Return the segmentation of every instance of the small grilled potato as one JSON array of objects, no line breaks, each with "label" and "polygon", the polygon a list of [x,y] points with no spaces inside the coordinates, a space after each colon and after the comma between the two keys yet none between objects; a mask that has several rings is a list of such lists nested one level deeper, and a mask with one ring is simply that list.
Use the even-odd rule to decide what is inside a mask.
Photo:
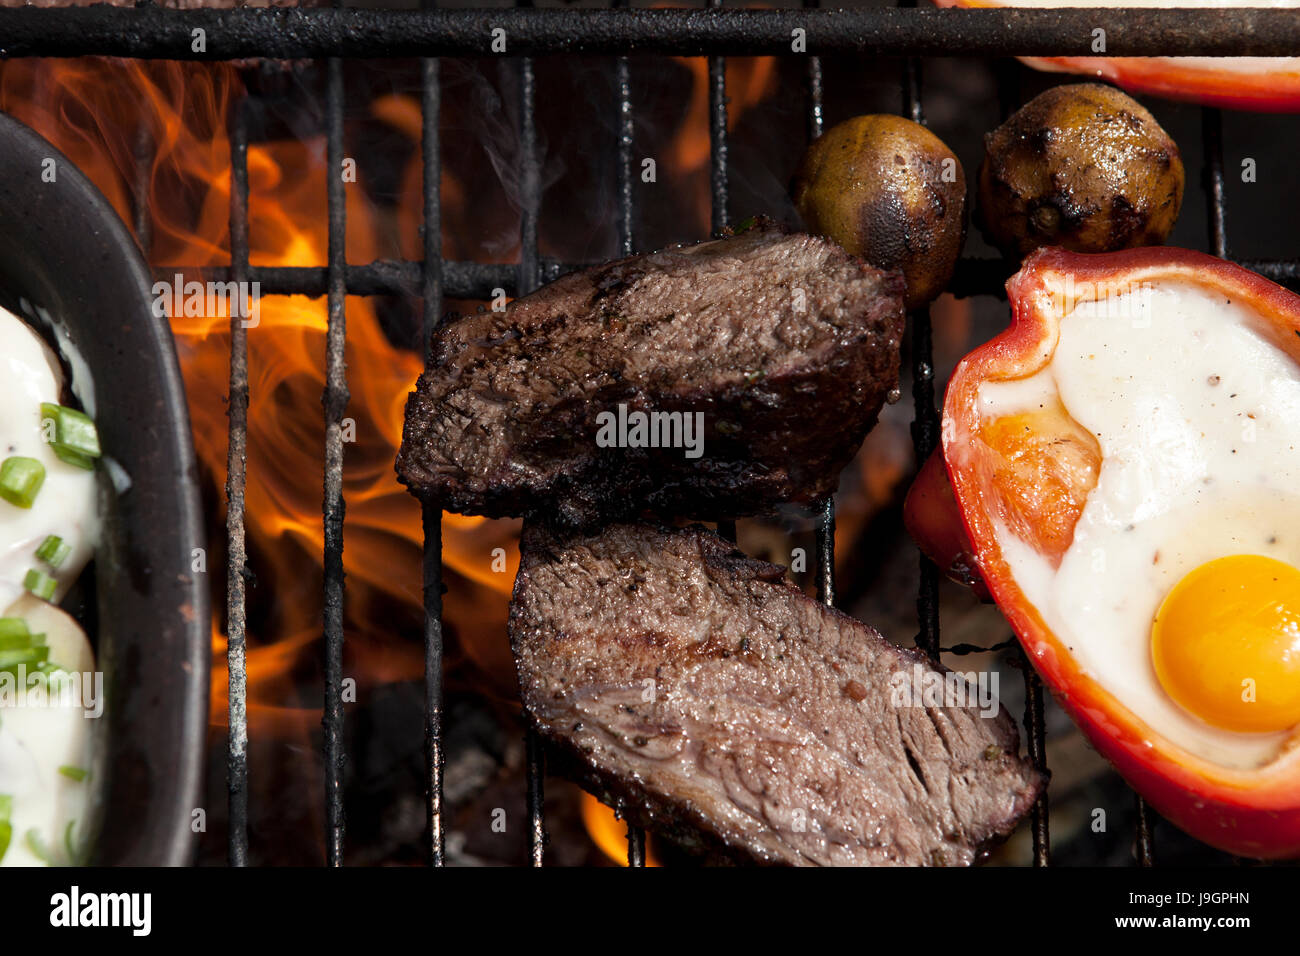
[{"label": "small grilled potato", "polygon": [[966,178],[959,160],[939,138],[918,123],[893,115],[863,115],[834,126],[809,146],[794,180],[792,192],[795,205],[809,230],[827,237],[879,268],[903,272],[907,309],[915,309],[939,296],[951,279],[966,236]]},{"label": "small grilled potato", "polygon": [[1178,147],[1143,106],[1125,94],[1107,85],[1087,83],[1056,86],[1037,96],[986,137],[986,153],[979,172],[977,222],[987,240],[1010,256],[1023,256],[1040,246],[1060,246],[1076,252],[1095,253],[1163,243],[1174,227],[1184,192],[1184,171]]}]

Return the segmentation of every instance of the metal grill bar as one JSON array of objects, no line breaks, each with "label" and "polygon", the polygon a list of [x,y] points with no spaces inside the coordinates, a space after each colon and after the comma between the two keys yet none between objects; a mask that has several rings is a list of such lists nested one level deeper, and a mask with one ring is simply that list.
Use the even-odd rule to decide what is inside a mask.
[{"label": "metal grill bar", "polygon": [[[729,226],[728,203],[728,119],[725,57],[709,56],[707,63],[709,99],[711,222],[712,234],[717,235]],[[737,539],[737,529],[735,520],[718,521],[717,530],[721,536],[734,543]],[[708,0],[710,11],[721,12],[722,0]],[[729,17],[738,11],[729,11]]]},{"label": "metal grill bar", "polygon": [[148,201],[149,199],[150,177],[154,148],[152,136],[147,124],[142,123],[137,130],[133,147],[134,177],[132,184],[132,223],[137,241],[147,260],[151,249],[151,220]]},{"label": "metal grill bar", "polygon": [[646,866],[646,835],[643,828],[629,824],[627,832],[628,852],[628,862],[630,868],[642,868]]},{"label": "metal grill bar", "polygon": [[[364,296],[383,295],[419,296],[422,285],[422,265],[418,261],[378,260],[372,263],[347,266],[344,277],[348,294]],[[443,292],[448,298],[491,299],[496,289],[503,289],[507,295],[517,295],[518,265],[450,261],[443,263]],[[958,299],[983,295],[1005,298],[1005,283],[1016,267],[1002,259],[967,257],[958,262],[956,273],[947,291]],[[327,294],[328,270],[322,267],[252,267],[248,271],[249,280],[259,281],[264,295],[296,295],[319,296]],[[1300,259],[1237,259],[1240,264],[1276,282],[1300,289]],[[170,278],[178,271],[210,281],[228,281],[231,277],[230,269],[222,266],[162,267],[155,270],[158,278]],[[546,283],[570,271],[586,268],[598,263],[565,263],[546,257],[539,257],[541,280]]]},{"label": "metal grill bar", "polygon": [[[833,493],[824,498],[816,508],[816,547],[817,551],[816,582],[818,599],[828,607],[833,607],[835,602],[835,501]],[[821,62],[820,57],[810,55],[805,76],[807,108],[807,137],[810,144],[823,133],[823,87]],[[818,7],[819,0],[803,0],[804,9],[813,10]]]},{"label": "metal grill bar", "polygon": [[[1022,650],[1019,656],[1025,678],[1026,698],[1024,722],[1028,732],[1028,749],[1030,758],[1035,768],[1044,773],[1048,770],[1046,752],[1044,717],[1044,696],[1042,684]],[[1045,786],[1031,811],[1031,825],[1034,867],[1046,867],[1050,865],[1050,836],[1048,794]]]},{"label": "metal grill bar", "polygon": [[[226,494],[227,572],[228,753],[227,758],[228,803],[228,858],[231,866],[248,865],[248,770],[246,692],[246,613],[245,574],[247,561],[245,527],[245,492],[249,388],[246,330],[242,316],[232,309],[230,318],[231,342],[230,354],[229,415]],[[247,124],[243,100],[234,106],[229,134],[231,161],[230,221],[231,279],[242,282],[248,271],[248,215]]]},{"label": "metal grill bar", "polygon": [[824,498],[818,508],[816,530],[817,564],[816,583],[819,600],[828,607],[833,607],[835,602],[835,503],[833,495]]},{"label": "metal grill bar", "polygon": [[[729,225],[727,205],[728,195],[728,154],[727,105],[725,59],[720,56],[710,56],[708,60],[710,149],[711,215],[712,230],[714,234],[719,233]],[[710,10],[721,10],[722,0],[709,0]]]},{"label": "metal grill bar", "polygon": [[1137,819],[1135,851],[1138,864],[1142,867],[1151,867],[1155,865],[1151,814],[1145,801],[1139,796],[1135,794],[1135,803]]},{"label": "metal grill bar", "polygon": [[[538,219],[540,207],[540,175],[535,118],[535,76],[533,61],[525,56],[519,63],[520,155],[520,188],[522,200],[520,227],[521,249],[517,288],[518,295],[526,295],[541,284],[541,273],[538,252]],[[545,751],[537,734],[530,726],[526,733],[527,802],[529,820],[529,850],[531,866],[543,866],[546,839],[544,817],[544,793]],[[528,11],[516,10],[516,17]]]},{"label": "metal grill bar", "polygon": [[325,666],[324,724],[326,827],[326,860],[330,866],[342,866],[345,823],[343,792],[344,764],[342,686],[344,571],[342,555],[345,508],[342,483],[343,457],[342,422],[349,398],[345,366],[346,324],[345,308],[346,210],[342,172],[344,94],[342,61],[336,58],[327,62],[327,118],[328,278],[329,282],[326,351],[326,382],[322,398],[325,412],[325,455],[323,509],[324,545],[323,549]]},{"label": "metal grill bar", "polygon": [[631,102],[630,60],[625,56],[617,58],[615,66],[615,81],[619,101],[618,110],[617,176],[619,249],[622,255],[631,255],[634,251],[634,235],[635,211],[633,193],[633,151],[635,127]]},{"label": "metal grill bar", "polygon": [[[439,867],[445,864],[445,836],[442,818],[444,755],[442,740],[443,688],[442,553],[442,508],[433,502],[422,501],[423,550],[422,574],[423,580],[425,679],[425,734],[429,865]],[[423,247],[421,354],[428,361],[430,345],[442,307],[441,209],[440,200],[441,166],[439,123],[441,108],[441,89],[438,59],[421,60]]]},{"label": "metal grill bar", "polygon": [[[635,214],[633,194],[633,151],[635,128],[631,99],[630,58],[623,56],[615,60],[615,84],[618,102],[616,186],[619,242],[619,252],[626,257],[634,252]],[[641,827],[629,823],[627,829],[628,867],[639,868],[646,866],[646,835]],[[615,8],[625,7],[629,0],[614,0]]]},{"label": "metal grill bar", "polygon": [[518,280],[518,295],[526,295],[541,285],[541,272],[538,251],[538,221],[540,205],[540,177],[535,120],[535,83],[534,64],[530,58],[523,58],[519,64],[520,125],[520,189],[522,200],[520,227],[521,257]]},{"label": "metal grill bar", "polygon": [[[936,447],[939,427],[937,411],[934,402],[934,382],[931,317],[928,305],[910,313],[914,414],[912,437],[918,466],[926,460]],[[934,565],[923,553],[919,553],[919,580],[917,606],[919,628],[916,643],[932,660],[939,660],[938,573]],[[908,57],[904,62],[902,82],[902,112],[914,122],[924,124],[921,67],[917,57]],[[915,0],[903,0],[900,6],[904,8],[915,7]]]},{"label": "metal grill bar", "polygon": [[527,779],[526,794],[529,817],[529,846],[530,862],[533,867],[543,866],[546,835],[543,812],[543,796],[544,755],[541,742],[536,732],[530,728],[526,733],[525,746],[526,775]]},{"label": "metal grill bar", "polygon": [[[655,10],[515,10],[511,15],[507,56],[533,56],[553,54],[790,55],[792,30],[805,28],[809,50],[820,54],[857,52],[888,56],[1092,56],[1093,29],[1105,28],[1109,56],[1289,56],[1300,46],[1300,15],[1286,8],[918,9],[869,8],[852,10],[659,9]],[[491,30],[504,20],[500,10],[404,10],[265,8],[169,10],[151,6],[124,8],[102,6],[51,9],[28,7],[0,9],[0,32],[6,57],[102,55],[177,60],[288,59],[337,57],[374,58],[493,55]],[[193,30],[205,30],[205,50],[193,50]]]},{"label": "metal grill bar", "polygon": [[[1041,681],[1016,639],[1012,636],[1006,646],[1014,649],[1016,663],[1022,670],[1026,695],[1023,722],[1026,729],[1028,755],[1035,768],[1044,774],[1048,772],[1046,752],[1044,697]],[[1050,865],[1050,832],[1048,795],[1045,787],[1031,810],[1030,823],[1032,846],[1032,862],[1035,867],[1046,867]],[[1020,86],[1020,64],[1009,60],[999,64],[996,72],[1000,112],[1004,121],[1019,107],[1021,99]],[[963,263],[959,263],[959,273]]]},{"label": "metal grill bar", "polygon": [[[823,88],[821,60],[819,56],[813,55],[808,58],[806,77],[807,98],[809,103],[808,116],[808,139],[810,143],[821,135],[823,128]],[[818,8],[820,0],[803,0],[803,8],[811,10]]]},{"label": "metal grill bar", "polygon": [[[423,550],[422,573],[423,577],[425,680],[425,759],[427,782],[428,853],[430,866],[439,867],[445,865],[445,835],[442,817],[443,805],[443,776],[445,761],[442,739],[443,687],[442,556],[442,508],[435,503],[424,501],[422,505]],[[436,297],[436,287],[430,294]]]}]

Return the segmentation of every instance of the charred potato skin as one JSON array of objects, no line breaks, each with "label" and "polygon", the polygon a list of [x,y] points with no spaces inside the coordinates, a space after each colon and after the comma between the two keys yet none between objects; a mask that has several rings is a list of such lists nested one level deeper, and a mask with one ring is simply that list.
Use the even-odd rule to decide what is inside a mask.
[{"label": "charred potato skin", "polygon": [[1139,246],[1163,244],[1171,232],[1180,211],[1184,187],[1184,169],[1178,147],[1143,106],[1113,87],[1092,83],[1056,86],[1040,94],[985,138],[986,152],[978,176],[977,224],[988,241],[1009,255],[1022,257],[1040,246],[1057,245],[1076,252],[1106,252]]},{"label": "charred potato skin", "polygon": [[794,203],[809,230],[828,237],[880,269],[902,271],[906,287],[906,307],[912,310],[936,298],[950,282],[965,239],[967,223],[966,176],[959,160],[938,137],[919,124],[895,115],[867,115],[848,120],[830,129],[809,147],[792,184]]}]

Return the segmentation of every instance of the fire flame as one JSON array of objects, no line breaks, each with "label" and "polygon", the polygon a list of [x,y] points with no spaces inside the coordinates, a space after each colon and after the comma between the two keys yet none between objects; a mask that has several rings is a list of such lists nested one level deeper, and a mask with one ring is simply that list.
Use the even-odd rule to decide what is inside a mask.
[{"label": "fire flame", "polygon": [[[101,188],[125,222],[134,222],[137,145],[144,143],[151,262],[161,270],[229,263],[230,154],[226,130],[229,108],[241,92],[238,74],[231,67],[93,60],[7,62],[0,77],[0,106],[46,136]],[[249,605],[265,599],[274,603],[267,630],[249,635],[248,674],[250,720],[255,731],[310,727],[320,711],[292,704],[298,667],[320,636],[320,561],[324,542],[319,500],[324,428],[319,403],[324,384],[325,300],[296,296],[265,296],[260,303],[259,324],[248,331],[250,389],[246,507],[248,546],[257,583],[249,589]],[[406,395],[420,370],[419,357],[388,342],[370,299],[350,297],[347,302],[348,415],[356,427],[345,454],[347,613],[350,668],[367,685],[417,676],[423,671],[420,647],[386,639],[385,604],[421,607],[419,505],[397,484],[393,470]],[[250,264],[257,266],[320,266],[326,264],[327,243],[323,138],[252,144],[248,151]],[[225,485],[230,319],[220,314],[171,317],[188,393],[197,455],[215,487]],[[492,571],[491,548],[508,542],[508,528],[486,535],[484,520],[447,515],[444,529],[446,565],[468,580],[448,595],[448,616],[501,626],[512,574]],[[374,209],[359,188],[347,190],[348,250],[351,261],[368,261],[380,255]],[[213,723],[226,722],[225,637],[220,620],[214,624]]]},{"label": "fire flame", "polygon": [[[667,165],[677,188],[690,188],[696,197],[695,207],[699,212],[699,230],[706,235],[709,229],[711,203],[709,173],[711,142],[709,131],[709,112],[710,90],[707,58],[672,58],[691,71],[692,89],[685,118],[679,133],[669,145]],[[733,130],[749,109],[770,95],[775,77],[776,60],[772,57],[727,59],[726,72],[728,99],[727,124],[729,130]]]},{"label": "fire flame", "polygon": [[[626,833],[626,824],[617,817],[614,810],[587,793],[582,793],[582,815],[584,824],[592,839],[604,854],[612,860],[622,866],[628,866],[628,847]],[[661,865],[655,854],[648,837],[644,864],[648,867],[657,867]]]},{"label": "fire flame", "polygon": [[[44,135],[99,187],[125,222],[135,224],[141,206],[149,261],[161,270],[229,264],[230,154],[227,127],[231,107],[243,93],[239,71],[230,65],[85,59],[13,60],[0,65],[0,107]],[[307,735],[319,721],[321,708],[304,705],[303,682],[318,680],[323,531],[320,511],[324,426],[319,404],[325,383],[326,304],[323,298],[263,296],[258,326],[248,329],[249,386],[246,524],[251,573],[247,667],[250,731],[254,734]],[[418,504],[397,484],[393,469],[407,395],[422,366],[415,352],[390,343],[371,299],[350,296],[346,304],[348,385],[356,439],[345,446],[346,669],[363,687],[422,675],[422,649],[416,641],[395,639],[397,619],[417,634],[421,611],[421,522]],[[322,134],[250,145],[248,152],[250,263],[255,266],[324,266],[328,248],[324,138]],[[444,564],[455,579],[445,598],[445,614],[464,652],[487,673],[513,673],[503,635],[508,595],[517,564],[517,523],[444,516]],[[170,316],[188,394],[196,449],[219,519],[224,517],[230,341],[228,315]],[[701,232],[708,232],[708,92],[705,60],[688,59],[694,85],[688,112],[663,161],[677,187],[697,191]],[[384,224],[360,185],[346,189],[348,260],[366,263],[382,256]],[[225,663],[223,545],[219,533],[211,543],[214,596],[212,723],[224,727],[228,707]],[[728,66],[731,124],[772,89],[773,59],[732,60]],[[403,179],[407,200],[397,205],[397,243],[404,256],[419,258],[419,155]],[[372,102],[370,115],[419,142],[419,106],[414,96],[389,95]],[[594,839],[616,860],[626,861],[621,824],[591,798],[583,811]],[[441,184],[445,252],[458,252],[454,227],[468,205],[462,188],[448,175]],[[505,548],[506,562],[492,560],[496,548]]]}]

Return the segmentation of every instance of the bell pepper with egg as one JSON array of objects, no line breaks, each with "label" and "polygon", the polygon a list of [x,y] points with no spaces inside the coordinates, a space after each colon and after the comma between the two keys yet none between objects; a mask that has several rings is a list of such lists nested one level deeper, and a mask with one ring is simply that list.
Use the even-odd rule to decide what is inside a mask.
[{"label": "bell pepper with egg", "polygon": [[[1035,69],[1088,75],[1109,81],[1128,91],[1226,108],[1275,112],[1300,112],[1300,58],[1280,57],[1080,57],[1021,57],[1022,61]],[[1085,2],[1059,0],[935,0],[936,5],[943,7],[959,6],[969,8],[1013,7],[1018,8],[1064,7],[1100,8],[1150,5],[1125,3],[1121,0]]]},{"label": "bell pepper with egg", "polygon": [[[1153,670],[1164,690],[1191,713],[1226,730],[1291,730],[1280,753],[1257,767],[1227,767],[1190,752],[1156,732],[1083,668],[1021,588],[997,532],[1009,532],[1053,565],[1058,566],[1100,473],[1102,454],[1096,438],[1057,404],[1046,402],[1026,412],[991,411],[980,395],[983,384],[1026,379],[1051,362],[1061,330],[1062,290],[1077,302],[1110,294],[1107,290],[1189,283],[1242,305],[1254,313],[1253,330],[1300,366],[1300,298],[1252,272],[1207,255],[1173,248],[1145,248],[1086,256],[1051,248],[1034,253],[1007,285],[1013,320],[1007,330],[963,358],[950,381],[943,410],[942,449],[965,538],[942,526],[952,513],[941,478],[931,473],[910,504],[909,526],[932,557],[968,553],[1035,667],[1089,740],[1162,815],[1193,836],[1228,852],[1256,858],[1300,857],[1300,717],[1288,710],[1248,708],[1197,683],[1212,671],[1224,627],[1261,627],[1290,646],[1264,641],[1250,666],[1300,690],[1300,570],[1262,556],[1236,556],[1206,564],[1184,578],[1165,599],[1151,633]],[[1218,586],[1229,586],[1250,606],[1220,607],[1213,596]],[[1182,628],[1178,644],[1162,641],[1161,627],[1171,634]],[[1291,710],[1300,696],[1290,694]]]}]

